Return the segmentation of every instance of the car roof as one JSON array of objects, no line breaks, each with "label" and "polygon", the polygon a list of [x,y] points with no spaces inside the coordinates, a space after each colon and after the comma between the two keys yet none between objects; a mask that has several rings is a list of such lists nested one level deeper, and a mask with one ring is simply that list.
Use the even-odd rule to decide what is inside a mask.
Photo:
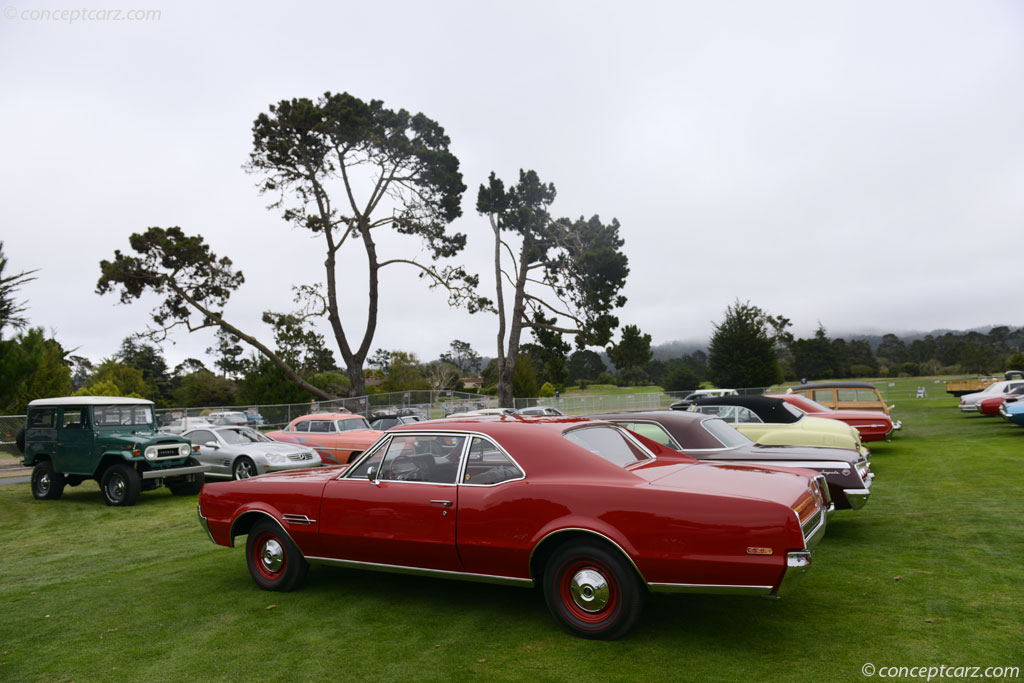
[{"label": "car roof", "polygon": [[694,400],[694,406],[737,406],[749,409],[765,422],[774,423],[793,423],[800,419],[790,409],[786,407],[787,403],[781,399],[764,396],[745,396],[732,395],[726,396]]},{"label": "car roof", "polygon": [[145,399],[122,397],[88,396],[70,396],[68,397],[59,397],[39,399],[34,400],[28,403],[28,407],[49,406],[84,405],[154,405],[153,401]]},{"label": "car roof", "polygon": [[317,419],[318,420],[332,420],[358,418],[366,419],[363,416],[355,413],[347,412],[330,412],[326,413],[317,413],[300,416],[296,418],[293,418],[292,422]]},{"label": "car roof", "polygon": [[620,422],[628,421],[643,422],[654,422],[662,425],[680,444],[684,450],[701,449],[720,449],[724,448],[723,444],[713,435],[700,425],[704,422],[710,420],[720,420],[716,416],[696,412],[673,410],[664,410],[660,411],[630,412],[592,415],[593,419],[605,421]]},{"label": "car roof", "polygon": [[796,386],[790,388],[793,390],[809,389],[820,388],[864,388],[877,389],[875,385],[869,382],[851,381],[817,381],[803,384]]}]

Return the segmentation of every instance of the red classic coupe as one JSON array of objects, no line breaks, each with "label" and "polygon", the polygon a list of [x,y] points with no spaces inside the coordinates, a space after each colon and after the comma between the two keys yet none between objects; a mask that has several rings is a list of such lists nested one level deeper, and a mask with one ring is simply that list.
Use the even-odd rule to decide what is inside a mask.
[{"label": "red classic coupe", "polygon": [[246,556],[250,573],[259,588],[287,592],[300,586],[311,563],[524,586],[541,585],[550,611],[565,630],[581,637],[611,639],[624,635],[638,619],[648,591],[776,595],[784,592],[810,566],[812,549],[824,534],[830,501],[823,477],[807,470],[699,462],[613,424],[580,418],[503,416],[425,422],[394,427],[350,466],[268,474],[204,487],[199,500],[199,519],[214,543],[232,547],[237,536],[247,535]]},{"label": "red classic coupe", "polygon": [[837,410],[829,408],[799,393],[766,395],[775,398],[782,399],[805,413],[816,417],[833,419],[845,422],[859,431],[861,442],[879,441],[885,440],[894,429],[900,429],[901,424],[895,424],[891,418],[883,412],[870,410]]},{"label": "red classic coupe", "polygon": [[1001,406],[1010,398],[1017,399],[1024,394],[1024,386],[1018,386],[1004,393],[977,401],[978,411],[984,415],[992,416],[999,415]]}]

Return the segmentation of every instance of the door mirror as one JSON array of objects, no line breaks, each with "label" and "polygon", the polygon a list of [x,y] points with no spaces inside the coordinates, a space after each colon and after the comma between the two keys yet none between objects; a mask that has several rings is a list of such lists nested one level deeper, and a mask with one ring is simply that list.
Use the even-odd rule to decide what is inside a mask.
[{"label": "door mirror", "polygon": [[212,441],[205,443],[204,446],[210,448],[215,449],[219,449],[219,445],[215,442]]}]

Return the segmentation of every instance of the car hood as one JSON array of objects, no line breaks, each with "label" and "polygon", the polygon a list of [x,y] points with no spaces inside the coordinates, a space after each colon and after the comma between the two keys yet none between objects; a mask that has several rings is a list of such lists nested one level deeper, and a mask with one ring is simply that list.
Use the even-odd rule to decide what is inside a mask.
[{"label": "car hood", "polygon": [[299,452],[316,452],[313,448],[302,444],[286,442],[256,442],[245,444],[230,444],[220,449],[230,453],[237,453],[271,455],[287,455]]},{"label": "car hood", "polygon": [[159,432],[146,428],[133,430],[127,427],[112,430],[100,429],[96,436],[108,442],[122,443],[126,445],[137,445],[141,447],[162,443],[174,444],[187,443],[186,439],[178,435],[165,432]]},{"label": "car hood", "polygon": [[246,479],[231,483],[235,485],[261,482],[265,484],[277,482],[286,482],[290,484],[300,481],[323,484],[330,480],[335,478],[349,466],[347,465],[339,465],[314,468],[289,470],[263,474]]},{"label": "car hood", "polygon": [[680,464],[676,466],[634,470],[639,476],[649,477],[649,485],[696,493],[726,495],[773,501],[789,506],[808,490],[808,476],[792,471],[747,464],[698,462],[693,464]]},{"label": "car hood", "polygon": [[826,419],[841,420],[845,421],[848,418],[862,420],[877,420],[881,419],[891,422],[891,418],[880,410],[839,410],[828,413],[809,413],[810,416]]}]

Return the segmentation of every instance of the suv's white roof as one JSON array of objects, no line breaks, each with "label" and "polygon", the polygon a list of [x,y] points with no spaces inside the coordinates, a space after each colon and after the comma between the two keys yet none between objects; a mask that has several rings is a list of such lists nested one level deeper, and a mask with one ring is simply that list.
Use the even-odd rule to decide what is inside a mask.
[{"label": "suv's white roof", "polygon": [[94,406],[97,405],[155,405],[152,401],[144,399],[120,397],[92,396],[70,396],[68,397],[58,397],[42,399],[37,399],[29,402],[28,407],[49,406],[86,405]]}]

